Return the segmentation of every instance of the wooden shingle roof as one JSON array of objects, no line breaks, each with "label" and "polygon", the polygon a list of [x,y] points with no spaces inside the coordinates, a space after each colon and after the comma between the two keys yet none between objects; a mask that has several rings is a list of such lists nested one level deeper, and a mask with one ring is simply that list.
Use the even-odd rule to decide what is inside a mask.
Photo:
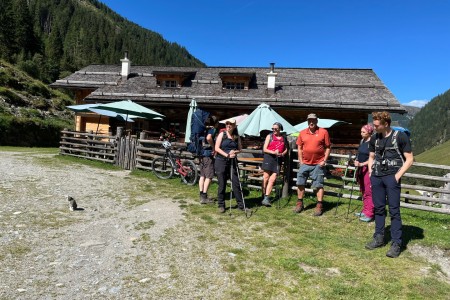
[{"label": "wooden shingle roof", "polygon": [[[256,106],[262,102],[279,107],[337,109],[364,111],[387,110],[391,112],[404,113],[405,109],[371,69],[329,69],[307,68],[275,68],[274,72],[277,73],[275,91],[267,89],[267,74],[270,68],[250,67],[205,67],[201,68],[183,67],[131,66],[131,74],[125,79],[120,75],[121,65],[91,65],[51,84],[52,87],[58,87],[78,89],[95,89],[85,100],[89,102],[104,102],[116,100],[130,99],[142,103],[157,103],[165,105],[189,104],[192,99],[196,99],[199,104],[203,103],[218,106],[228,105],[241,106]],[[250,88],[246,90],[228,90],[222,89],[221,74],[254,74]],[[190,73],[194,74],[182,88],[165,88],[157,87],[155,74],[170,73],[176,74],[183,73]]]}]

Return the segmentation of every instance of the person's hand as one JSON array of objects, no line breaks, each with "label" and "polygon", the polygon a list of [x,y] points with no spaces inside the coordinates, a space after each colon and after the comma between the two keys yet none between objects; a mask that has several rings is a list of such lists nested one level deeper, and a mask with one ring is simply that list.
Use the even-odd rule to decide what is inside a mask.
[{"label": "person's hand", "polygon": [[400,181],[401,177],[402,176],[399,176],[398,172],[397,174],[396,172],[395,177],[397,183]]},{"label": "person's hand", "polygon": [[277,156],[279,156],[279,150],[278,149],[274,151],[276,153],[273,153]]},{"label": "person's hand", "polygon": [[354,161],[354,166],[357,167],[361,166],[359,162],[358,161]]},{"label": "person's hand", "polygon": [[322,167],[323,167],[327,164],[326,163],[324,160],[322,161],[318,164]]}]

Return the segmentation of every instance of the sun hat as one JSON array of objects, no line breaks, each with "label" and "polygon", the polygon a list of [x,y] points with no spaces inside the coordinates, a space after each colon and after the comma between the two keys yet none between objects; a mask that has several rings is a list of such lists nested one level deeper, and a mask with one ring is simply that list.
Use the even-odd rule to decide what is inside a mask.
[{"label": "sun hat", "polygon": [[236,120],[233,118],[226,120],[225,124],[229,124],[227,123],[232,124],[234,124],[232,125],[236,124]]}]

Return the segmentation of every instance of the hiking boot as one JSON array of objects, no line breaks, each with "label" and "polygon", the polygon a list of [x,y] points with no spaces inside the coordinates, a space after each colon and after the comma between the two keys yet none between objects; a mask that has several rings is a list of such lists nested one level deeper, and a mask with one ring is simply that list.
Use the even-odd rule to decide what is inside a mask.
[{"label": "hiking boot", "polygon": [[200,196],[200,200],[201,198],[200,203],[203,204],[211,204],[215,202],[210,198],[208,198],[206,193],[202,193]]},{"label": "hiking boot", "polygon": [[355,216],[360,217],[367,217],[364,213],[360,212],[356,213],[355,212]]},{"label": "hiking boot", "polygon": [[248,208],[240,207],[242,208],[238,208],[238,210],[239,210],[246,213],[246,214],[252,211]]},{"label": "hiking boot", "polygon": [[372,249],[378,248],[384,246],[384,236],[382,235],[376,235],[371,242],[365,245],[365,248],[369,250],[374,250]]},{"label": "hiking boot", "polygon": [[225,211],[225,207],[219,207],[218,210],[219,213],[225,213],[226,209]]},{"label": "hiking boot", "polygon": [[322,201],[318,202],[317,202],[314,213],[313,215],[316,216],[321,216],[323,212],[323,205]]},{"label": "hiking boot", "polygon": [[262,205],[267,207],[271,207],[271,202],[269,197],[267,196],[266,195],[261,203]]},{"label": "hiking boot", "polygon": [[400,255],[401,251],[401,245],[399,243],[393,242],[392,243],[390,249],[387,251],[386,256],[392,258],[396,258]]},{"label": "hiking boot", "polygon": [[297,201],[296,207],[292,210],[296,213],[301,213],[299,212],[303,211],[304,207],[303,205],[303,201]]}]

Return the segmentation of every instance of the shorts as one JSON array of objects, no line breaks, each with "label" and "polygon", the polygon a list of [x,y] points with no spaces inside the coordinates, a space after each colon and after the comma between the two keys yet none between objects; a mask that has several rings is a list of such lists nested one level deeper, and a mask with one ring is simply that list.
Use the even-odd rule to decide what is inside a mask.
[{"label": "shorts", "polygon": [[302,164],[298,172],[297,177],[297,186],[305,186],[308,178],[309,176],[312,180],[312,183],[311,188],[315,189],[322,188],[323,188],[324,184],[324,169],[319,165],[310,165]]},{"label": "shorts", "polygon": [[200,177],[203,177],[211,179],[214,177],[214,163],[213,158],[209,157],[201,157],[199,165],[200,169]]},{"label": "shorts", "polygon": [[262,170],[279,174],[281,163],[283,159],[282,157],[278,157],[278,159],[275,155],[271,155],[266,153],[264,155],[264,159],[262,165]]}]

